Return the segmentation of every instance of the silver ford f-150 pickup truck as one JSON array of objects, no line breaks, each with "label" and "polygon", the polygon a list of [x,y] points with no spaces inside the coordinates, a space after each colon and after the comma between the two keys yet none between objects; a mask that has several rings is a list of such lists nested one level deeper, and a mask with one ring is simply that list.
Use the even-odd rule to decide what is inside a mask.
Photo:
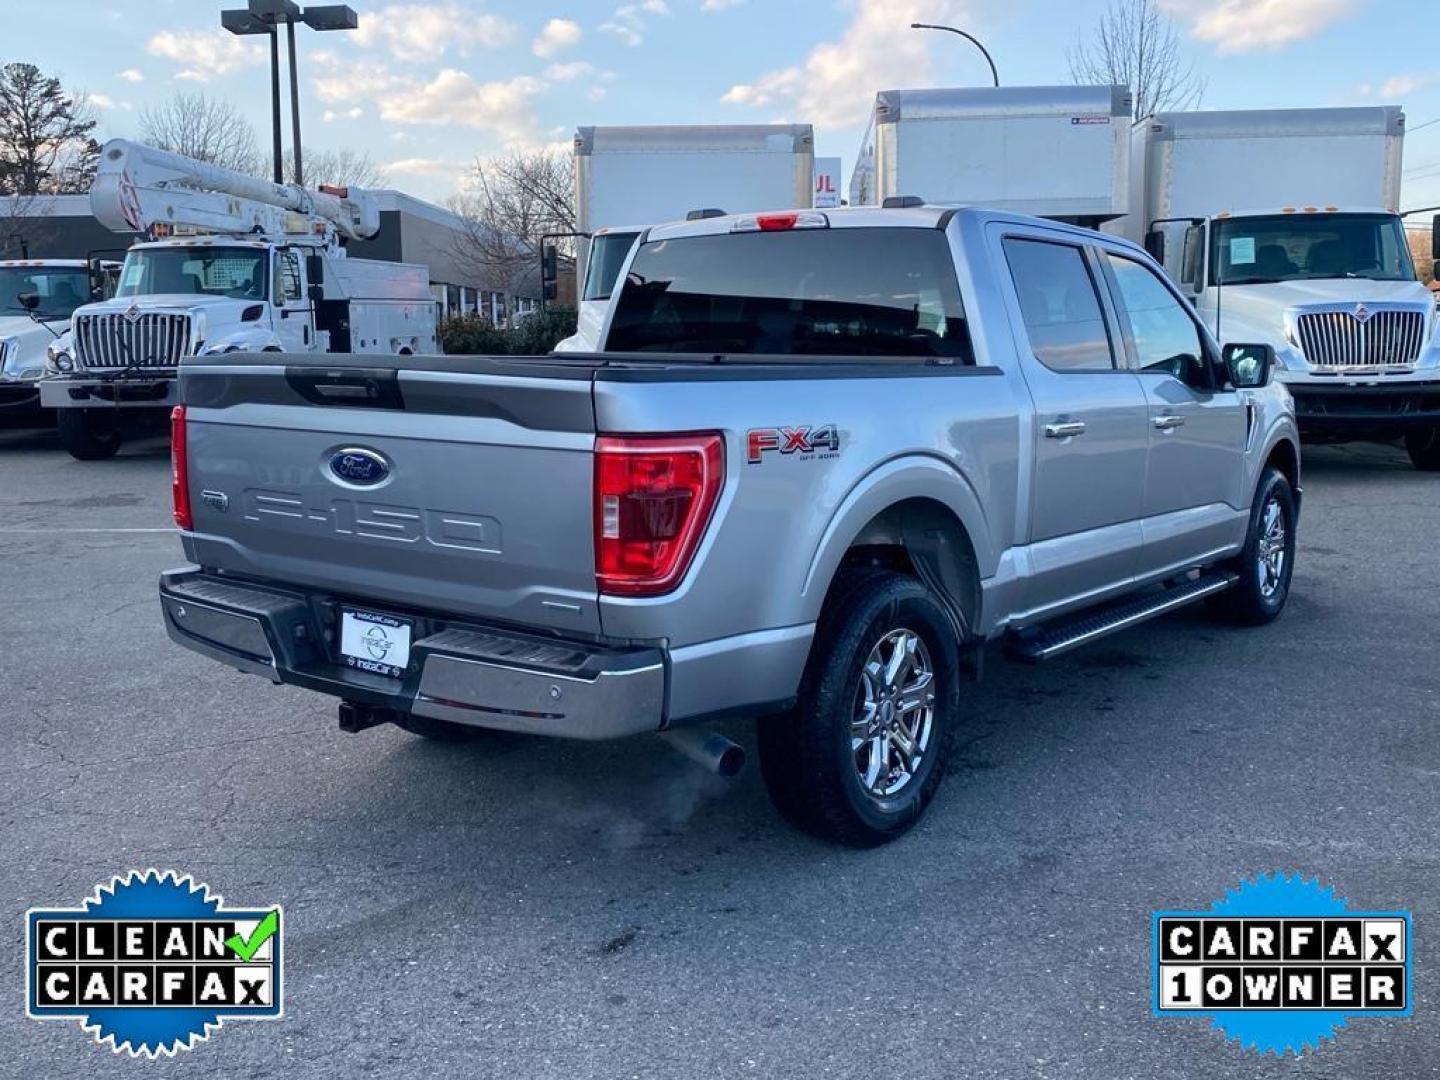
[{"label": "silver ford f-150 pickup truck", "polygon": [[187,359],[173,425],[175,512],[192,566],[164,574],[160,588],[166,628],[178,643],[240,669],[339,697],[342,727],[388,722],[440,739],[492,728],[593,740],[676,729],[726,715],[758,715],[762,774],[783,815],[811,831],[854,845],[879,843],[907,829],[933,796],[964,718],[964,687],[988,642],[1033,662],[1202,598],[1242,623],[1265,624],[1281,612],[1291,583],[1300,495],[1298,440],[1288,393],[1270,380],[1268,347],[1215,344],[1149,256],[1123,240],[1021,216],[904,204],[896,208],[710,217],[651,229],[633,248],[597,354],[527,358],[232,355]]}]

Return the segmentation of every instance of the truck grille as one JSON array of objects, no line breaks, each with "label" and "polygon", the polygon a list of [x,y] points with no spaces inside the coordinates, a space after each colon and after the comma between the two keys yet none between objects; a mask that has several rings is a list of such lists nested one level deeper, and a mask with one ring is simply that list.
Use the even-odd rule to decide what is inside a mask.
[{"label": "truck grille", "polygon": [[87,369],[122,369],[133,366],[141,368],[173,368],[192,350],[190,317],[185,314],[150,312],[140,314],[132,320],[125,313],[81,315],[75,316],[75,340],[78,364]]},{"label": "truck grille", "polygon": [[1299,344],[1311,366],[1341,368],[1384,367],[1414,364],[1423,349],[1426,318],[1424,311],[1399,309],[1373,310],[1361,305],[1342,309],[1300,314],[1296,320]]}]

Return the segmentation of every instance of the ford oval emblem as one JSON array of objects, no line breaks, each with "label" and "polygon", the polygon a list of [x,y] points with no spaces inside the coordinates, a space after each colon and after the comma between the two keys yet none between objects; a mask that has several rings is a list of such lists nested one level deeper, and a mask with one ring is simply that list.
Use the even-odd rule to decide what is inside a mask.
[{"label": "ford oval emblem", "polygon": [[363,448],[344,448],[332,455],[328,464],[333,475],[346,484],[368,487],[378,485],[390,475],[390,465],[379,453]]}]

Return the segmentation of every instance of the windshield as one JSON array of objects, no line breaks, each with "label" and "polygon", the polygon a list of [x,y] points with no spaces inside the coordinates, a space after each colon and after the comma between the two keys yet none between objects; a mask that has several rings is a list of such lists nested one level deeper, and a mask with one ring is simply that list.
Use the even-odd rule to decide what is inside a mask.
[{"label": "windshield", "polygon": [[197,247],[136,249],[128,253],[123,266],[116,295],[120,297],[172,294],[212,295],[241,299],[263,300],[266,296],[268,251],[256,248]]},{"label": "windshield", "polygon": [[1291,214],[1219,220],[1215,222],[1211,262],[1211,285],[1261,284],[1299,280],[1351,278],[1391,281],[1416,280],[1400,219],[1387,214]]},{"label": "windshield", "polygon": [[588,269],[582,300],[609,300],[625,259],[639,233],[610,233],[594,237],[591,242]]},{"label": "windshield", "polygon": [[26,310],[20,303],[19,296],[29,293],[37,294],[39,300],[36,315],[49,320],[67,319],[77,307],[90,301],[90,284],[87,270],[82,267],[54,268],[32,266],[28,267],[0,267],[0,315],[24,314]]},{"label": "windshield", "polygon": [[616,304],[606,345],[608,351],[776,355],[946,357],[973,364],[966,323],[947,238],[939,229],[894,228],[826,229],[711,235],[645,243],[636,254]]}]

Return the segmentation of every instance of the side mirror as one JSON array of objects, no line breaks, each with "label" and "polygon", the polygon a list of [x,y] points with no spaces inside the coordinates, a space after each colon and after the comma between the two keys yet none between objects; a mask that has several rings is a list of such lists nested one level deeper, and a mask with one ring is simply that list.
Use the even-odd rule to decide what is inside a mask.
[{"label": "side mirror", "polygon": [[548,283],[558,281],[558,252],[556,247],[552,245],[545,245],[542,254],[542,280]]},{"label": "side mirror", "polygon": [[1238,389],[1260,389],[1268,384],[1275,359],[1274,349],[1269,345],[1247,344],[1228,344],[1223,347],[1223,358],[1230,382]]},{"label": "side mirror", "polygon": [[1440,215],[1432,216],[1432,257],[1437,260],[1437,266],[1440,266]]},{"label": "side mirror", "polygon": [[21,307],[30,312],[38,311],[40,298],[38,292],[26,292],[18,294],[16,298]]},{"label": "side mirror", "polygon": [[552,280],[543,282],[542,288],[543,294],[543,299],[548,302],[555,301],[558,296],[558,290],[557,283]]},{"label": "side mirror", "polygon": [[1144,247],[1147,252],[1155,261],[1163,266],[1165,262],[1166,246],[1166,237],[1163,231],[1155,228],[1145,236]]}]

